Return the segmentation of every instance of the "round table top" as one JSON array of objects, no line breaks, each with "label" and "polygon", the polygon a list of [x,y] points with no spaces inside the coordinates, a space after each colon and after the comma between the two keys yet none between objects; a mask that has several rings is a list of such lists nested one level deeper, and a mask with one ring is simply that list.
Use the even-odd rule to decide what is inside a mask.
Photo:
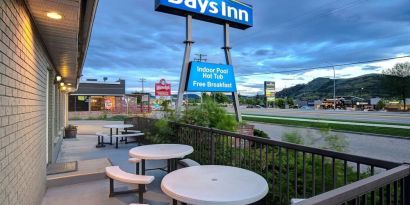
[{"label": "round table top", "polygon": [[163,178],[161,185],[162,191],[173,199],[190,204],[203,205],[241,205],[250,204],[258,201],[265,197],[269,189],[266,180],[261,176],[251,171],[235,167],[212,165],[206,166],[197,166],[180,169],[170,173]]},{"label": "round table top", "polygon": [[190,154],[194,151],[193,147],[187,145],[177,144],[156,144],[152,145],[148,145],[140,146],[133,148],[129,151],[129,155],[136,158],[150,160],[156,160],[171,159],[182,158]]},{"label": "round table top", "polygon": [[105,125],[102,127],[106,128],[110,128],[121,129],[130,128],[134,126],[130,124],[111,124],[109,125]]}]

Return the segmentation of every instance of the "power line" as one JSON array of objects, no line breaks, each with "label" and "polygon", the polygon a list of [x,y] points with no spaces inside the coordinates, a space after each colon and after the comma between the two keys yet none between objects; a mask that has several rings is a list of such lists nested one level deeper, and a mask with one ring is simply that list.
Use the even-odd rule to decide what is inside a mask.
[{"label": "power line", "polygon": [[[312,70],[330,68],[335,67],[339,67],[353,65],[363,64],[377,62],[391,60],[397,59],[408,58],[410,57],[410,55],[405,55],[407,56],[394,57],[388,58],[378,59],[363,61],[349,63],[339,64],[330,65],[324,66],[320,66],[305,68],[291,70],[279,71],[275,72],[271,72],[257,73],[257,75],[269,74],[273,74],[288,73],[305,71]],[[238,75],[241,76],[252,76],[250,75]],[[288,69],[286,68],[279,68],[282,69]]]},{"label": "power line", "polygon": [[144,81],[145,83],[147,79],[143,78],[141,78],[140,77],[139,82],[141,82],[142,92],[140,93],[144,93]]},{"label": "power line", "polygon": [[[329,3],[320,5],[319,8],[313,9],[301,15],[298,15],[298,17],[287,21],[288,22],[283,22],[276,26],[277,27],[285,26],[288,27],[287,32],[294,30],[298,28],[303,25],[306,25],[307,22],[311,23],[315,23],[312,19],[317,19],[319,16],[321,20],[322,19],[326,16],[336,13],[342,10],[357,6],[366,0],[354,0],[346,3],[342,3],[335,8],[329,11],[324,8],[329,5]],[[271,30],[266,32],[260,32],[248,35],[248,36],[241,38],[235,40],[234,38],[231,43],[237,45],[243,43],[241,42],[246,42],[245,39],[250,39],[263,35],[272,34]]]}]

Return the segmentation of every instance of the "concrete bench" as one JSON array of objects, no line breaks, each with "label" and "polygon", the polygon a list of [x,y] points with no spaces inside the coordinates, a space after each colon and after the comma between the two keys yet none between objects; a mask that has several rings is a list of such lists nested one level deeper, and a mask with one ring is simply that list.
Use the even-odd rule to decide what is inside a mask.
[{"label": "concrete bench", "polygon": [[128,161],[129,163],[134,164],[135,164],[136,168],[136,174],[138,175],[140,172],[140,165],[139,167],[141,160],[142,159],[134,158],[129,158]]},{"label": "concrete bench", "polygon": [[186,159],[179,160],[178,162],[179,168],[191,167],[194,166],[199,166],[201,165],[197,162],[191,159],[186,158]]},{"label": "concrete bench", "polygon": [[104,147],[105,147],[105,144],[111,144],[109,143],[104,143],[104,137],[109,137],[109,134],[102,132],[97,132],[96,134],[98,138],[98,142],[96,146],[97,148]]},{"label": "concrete bench", "polygon": [[111,136],[116,138],[116,148],[118,148],[119,137],[120,138],[125,138],[125,144],[130,143],[129,141],[128,143],[128,138],[131,137],[135,137],[144,136],[144,133],[138,132],[140,133],[131,133],[123,134],[113,135]]},{"label": "concrete bench", "polygon": [[121,130],[122,135],[123,134],[128,133],[143,133],[141,131],[137,130]]},{"label": "concrete bench", "polygon": [[[116,195],[123,194],[138,192],[139,199],[139,203],[143,203],[143,194],[145,191],[145,185],[149,184],[154,180],[153,176],[136,175],[134,174],[128,173],[122,170],[117,166],[112,166],[110,167],[106,167],[106,174],[107,176],[110,180],[110,192],[109,197],[112,197]],[[138,185],[138,190],[131,190],[119,192],[115,192],[114,189],[114,180],[118,181],[123,183],[134,184]]]}]

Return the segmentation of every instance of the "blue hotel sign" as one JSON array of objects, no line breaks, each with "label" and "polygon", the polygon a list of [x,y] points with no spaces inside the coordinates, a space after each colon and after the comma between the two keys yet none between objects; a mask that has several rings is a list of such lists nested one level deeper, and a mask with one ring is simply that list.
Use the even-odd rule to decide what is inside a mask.
[{"label": "blue hotel sign", "polygon": [[193,16],[193,18],[213,23],[222,24],[229,23],[231,27],[242,29],[246,29],[253,26],[253,6],[234,0],[156,0],[156,6],[155,10],[176,15],[185,16],[189,14]]},{"label": "blue hotel sign", "polygon": [[186,91],[193,92],[237,92],[235,77],[234,76],[234,70],[233,66],[229,65],[215,64],[199,62],[190,62],[189,77],[186,87]]}]

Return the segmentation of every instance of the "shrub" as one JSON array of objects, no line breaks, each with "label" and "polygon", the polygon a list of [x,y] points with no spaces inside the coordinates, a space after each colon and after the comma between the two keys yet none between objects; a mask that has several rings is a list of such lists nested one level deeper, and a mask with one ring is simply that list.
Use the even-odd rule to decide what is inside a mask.
[{"label": "shrub", "polygon": [[282,137],[281,136],[282,141],[283,141],[295,144],[304,145],[305,142],[304,141],[302,137],[298,132],[294,131],[295,132],[284,133]]},{"label": "shrub", "polygon": [[185,113],[180,120],[183,123],[219,129],[229,131],[236,131],[238,124],[234,117],[228,114],[226,110],[220,107],[215,103],[211,100],[205,99],[202,104],[194,108],[187,109]]},{"label": "shrub", "polygon": [[270,139],[270,138],[267,133],[263,131],[258,129],[254,129],[254,133],[253,131],[254,136],[261,137],[261,138]]}]

